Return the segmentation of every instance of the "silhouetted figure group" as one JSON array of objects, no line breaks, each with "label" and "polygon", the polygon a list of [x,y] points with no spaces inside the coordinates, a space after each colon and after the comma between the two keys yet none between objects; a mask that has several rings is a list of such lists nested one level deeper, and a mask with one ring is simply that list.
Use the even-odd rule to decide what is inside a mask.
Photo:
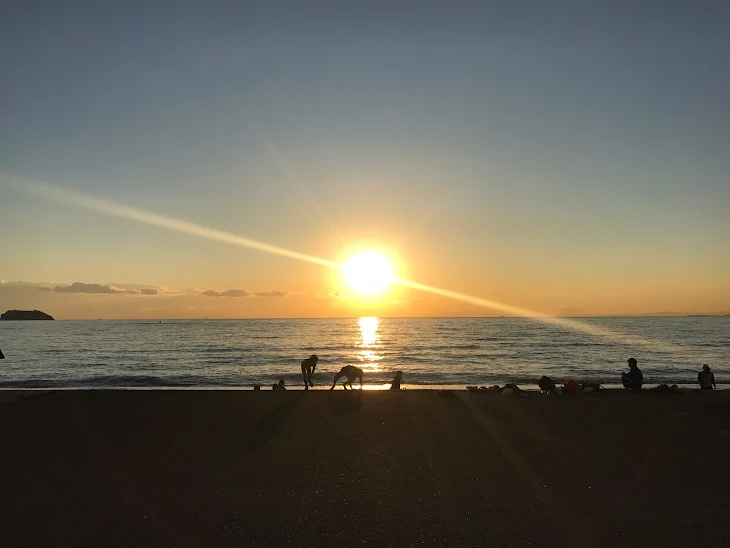
[{"label": "silhouetted figure group", "polygon": [[[542,392],[552,394],[561,391],[559,395],[575,392],[591,392],[600,388],[600,385],[593,385],[569,380],[564,387],[557,387],[550,377],[543,376],[538,384]],[[352,390],[354,381],[359,380],[361,391],[363,387],[363,369],[352,365],[346,365],[336,373],[330,390],[334,390],[339,380],[344,379],[342,385],[344,390]],[[621,380],[624,387],[629,390],[641,390],[643,383],[643,375],[635,358],[628,358],[629,371],[621,374]],[[300,362],[305,391],[314,386],[313,377],[319,358],[314,354]],[[704,364],[698,375],[697,380],[701,390],[716,390],[717,388],[714,375],[708,365]],[[391,383],[390,390],[400,390],[403,376],[403,371],[397,371]],[[283,379],[272,385],[272,391],[286,390],[285,383]],[[260,390],[260,385],[255,385],[253,390]],[[0,359],[4,357],[0,350]],[[659,390],[667,385],[660,385]],[[678,389],[675,384],[671,389]],[[576,386],[571,386],[572,382]]]},{"label": "silhouetted figure group", "polygon": [[[637,390],[641,389],[643,382],[643,375],[638,366],[636,358],[631,358],[627,361],[630,369],[627,373],[622,373],[621,377],[623,386],[628,389],[633,390]],[[714,376],[708,364],[703,364],[702,369],[698,374],[697,381],[701,390],[717,390]],[[666,385],[660,385],[659,388],[666,388]],[[671,388],[677,389],[676,384]]]},{"label": "silhouetted figure group", "polygon": [[[335,374],[332,386],[330,390],[334,389],[338,381],[343,378],[345,379],[342,385],[346,391],[348,388],[353,389],[353,381],[359,380],[361,390],[363,387],[363,369],[352,365],[348,365],[341,368],[339,372]],[[319,359],[317,355],[313,354],[308,358],[301,361],[301,369],[305,391],[314,386],[312,379]],[[399,390],[403,373],[399,371],[397,371],[391,385],[391,389]],[[280,380],[278,388],[276,385],[271,388],[275,390],[280,389],[285,389],[283,386],[283,380]]]}]

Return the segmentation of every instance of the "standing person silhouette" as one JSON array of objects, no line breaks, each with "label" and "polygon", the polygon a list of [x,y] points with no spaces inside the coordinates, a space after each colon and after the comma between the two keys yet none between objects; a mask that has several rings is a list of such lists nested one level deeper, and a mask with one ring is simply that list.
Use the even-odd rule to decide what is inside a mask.
[{"label": "standing person silhouette", "polygon": [[308,358],[301,362],[301,368],[305,389],[308,390],[309,386],[313,386],[312,380],[312,376],[316,368],[318,360],[318,356],[313,354]]}]

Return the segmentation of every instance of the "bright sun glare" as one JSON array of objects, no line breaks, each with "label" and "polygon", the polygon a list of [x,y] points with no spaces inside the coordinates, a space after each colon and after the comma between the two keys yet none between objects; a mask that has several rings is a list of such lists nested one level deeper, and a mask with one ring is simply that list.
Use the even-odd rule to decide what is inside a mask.
[{"label": "bright sun glare", "polygon": [[350,288],[359,293],[367,295],[376,295],[384,293],[392,281],[394,277],[392,266],[388,259],[381,253],[368,251],[364,251],[353,254],[345,265],[343,269],[345,279]]}]

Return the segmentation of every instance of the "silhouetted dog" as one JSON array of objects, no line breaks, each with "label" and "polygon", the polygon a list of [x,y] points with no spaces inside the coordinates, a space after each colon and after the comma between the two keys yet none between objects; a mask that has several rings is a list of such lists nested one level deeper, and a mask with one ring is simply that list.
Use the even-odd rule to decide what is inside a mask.
[{"label": "silhouetted dog", "polygon": [[343,387],[346,391],[348,384],[352,390],[352,384],[354,380],[359,378],[360,383],[360,387],[362,390],[363,383],[362,379],[363,375],[363,371],[359,368],[354,366],[349,365],[344,367],[335,375],[332,387],[331,386],[330,390],[334,389],[338,380],[343,377],[346,377],[347,381],[343,382]]}]

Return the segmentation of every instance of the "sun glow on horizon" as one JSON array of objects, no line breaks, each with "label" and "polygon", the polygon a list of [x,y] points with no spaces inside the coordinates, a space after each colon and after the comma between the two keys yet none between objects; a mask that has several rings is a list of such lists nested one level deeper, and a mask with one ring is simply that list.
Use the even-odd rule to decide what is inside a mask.
[{"label": "sun glow on horizon", "polygon": [[554,317],[536,310],[437,287],[403,278],[395,278],[391,262],[383,252],[363,251],[350,256],[350,260],[345,264],[244,237],[239,235],[171,217],[63,187],[8,175],[0,171],[0,185],[78,208],[100,212],[111,216],[194,236],[323,266],[343,273],[346,281],[354,291],[373,296],[384,293],[391,284],[470,304],[478,307],[495,310],[599,337],[624,344],[668,352],[682,353],[684,349],[680,346],[665,340],[642,337],[613,330],[585,321],[561,317]]},{"label": "sun glow on horizon", "polygon": [[362,251],[352,254],[343,268],[343,275],[350,289],[364,295],[373,296],[383,294],[394,280],[393,266],[384,254],[373,251]]}]

